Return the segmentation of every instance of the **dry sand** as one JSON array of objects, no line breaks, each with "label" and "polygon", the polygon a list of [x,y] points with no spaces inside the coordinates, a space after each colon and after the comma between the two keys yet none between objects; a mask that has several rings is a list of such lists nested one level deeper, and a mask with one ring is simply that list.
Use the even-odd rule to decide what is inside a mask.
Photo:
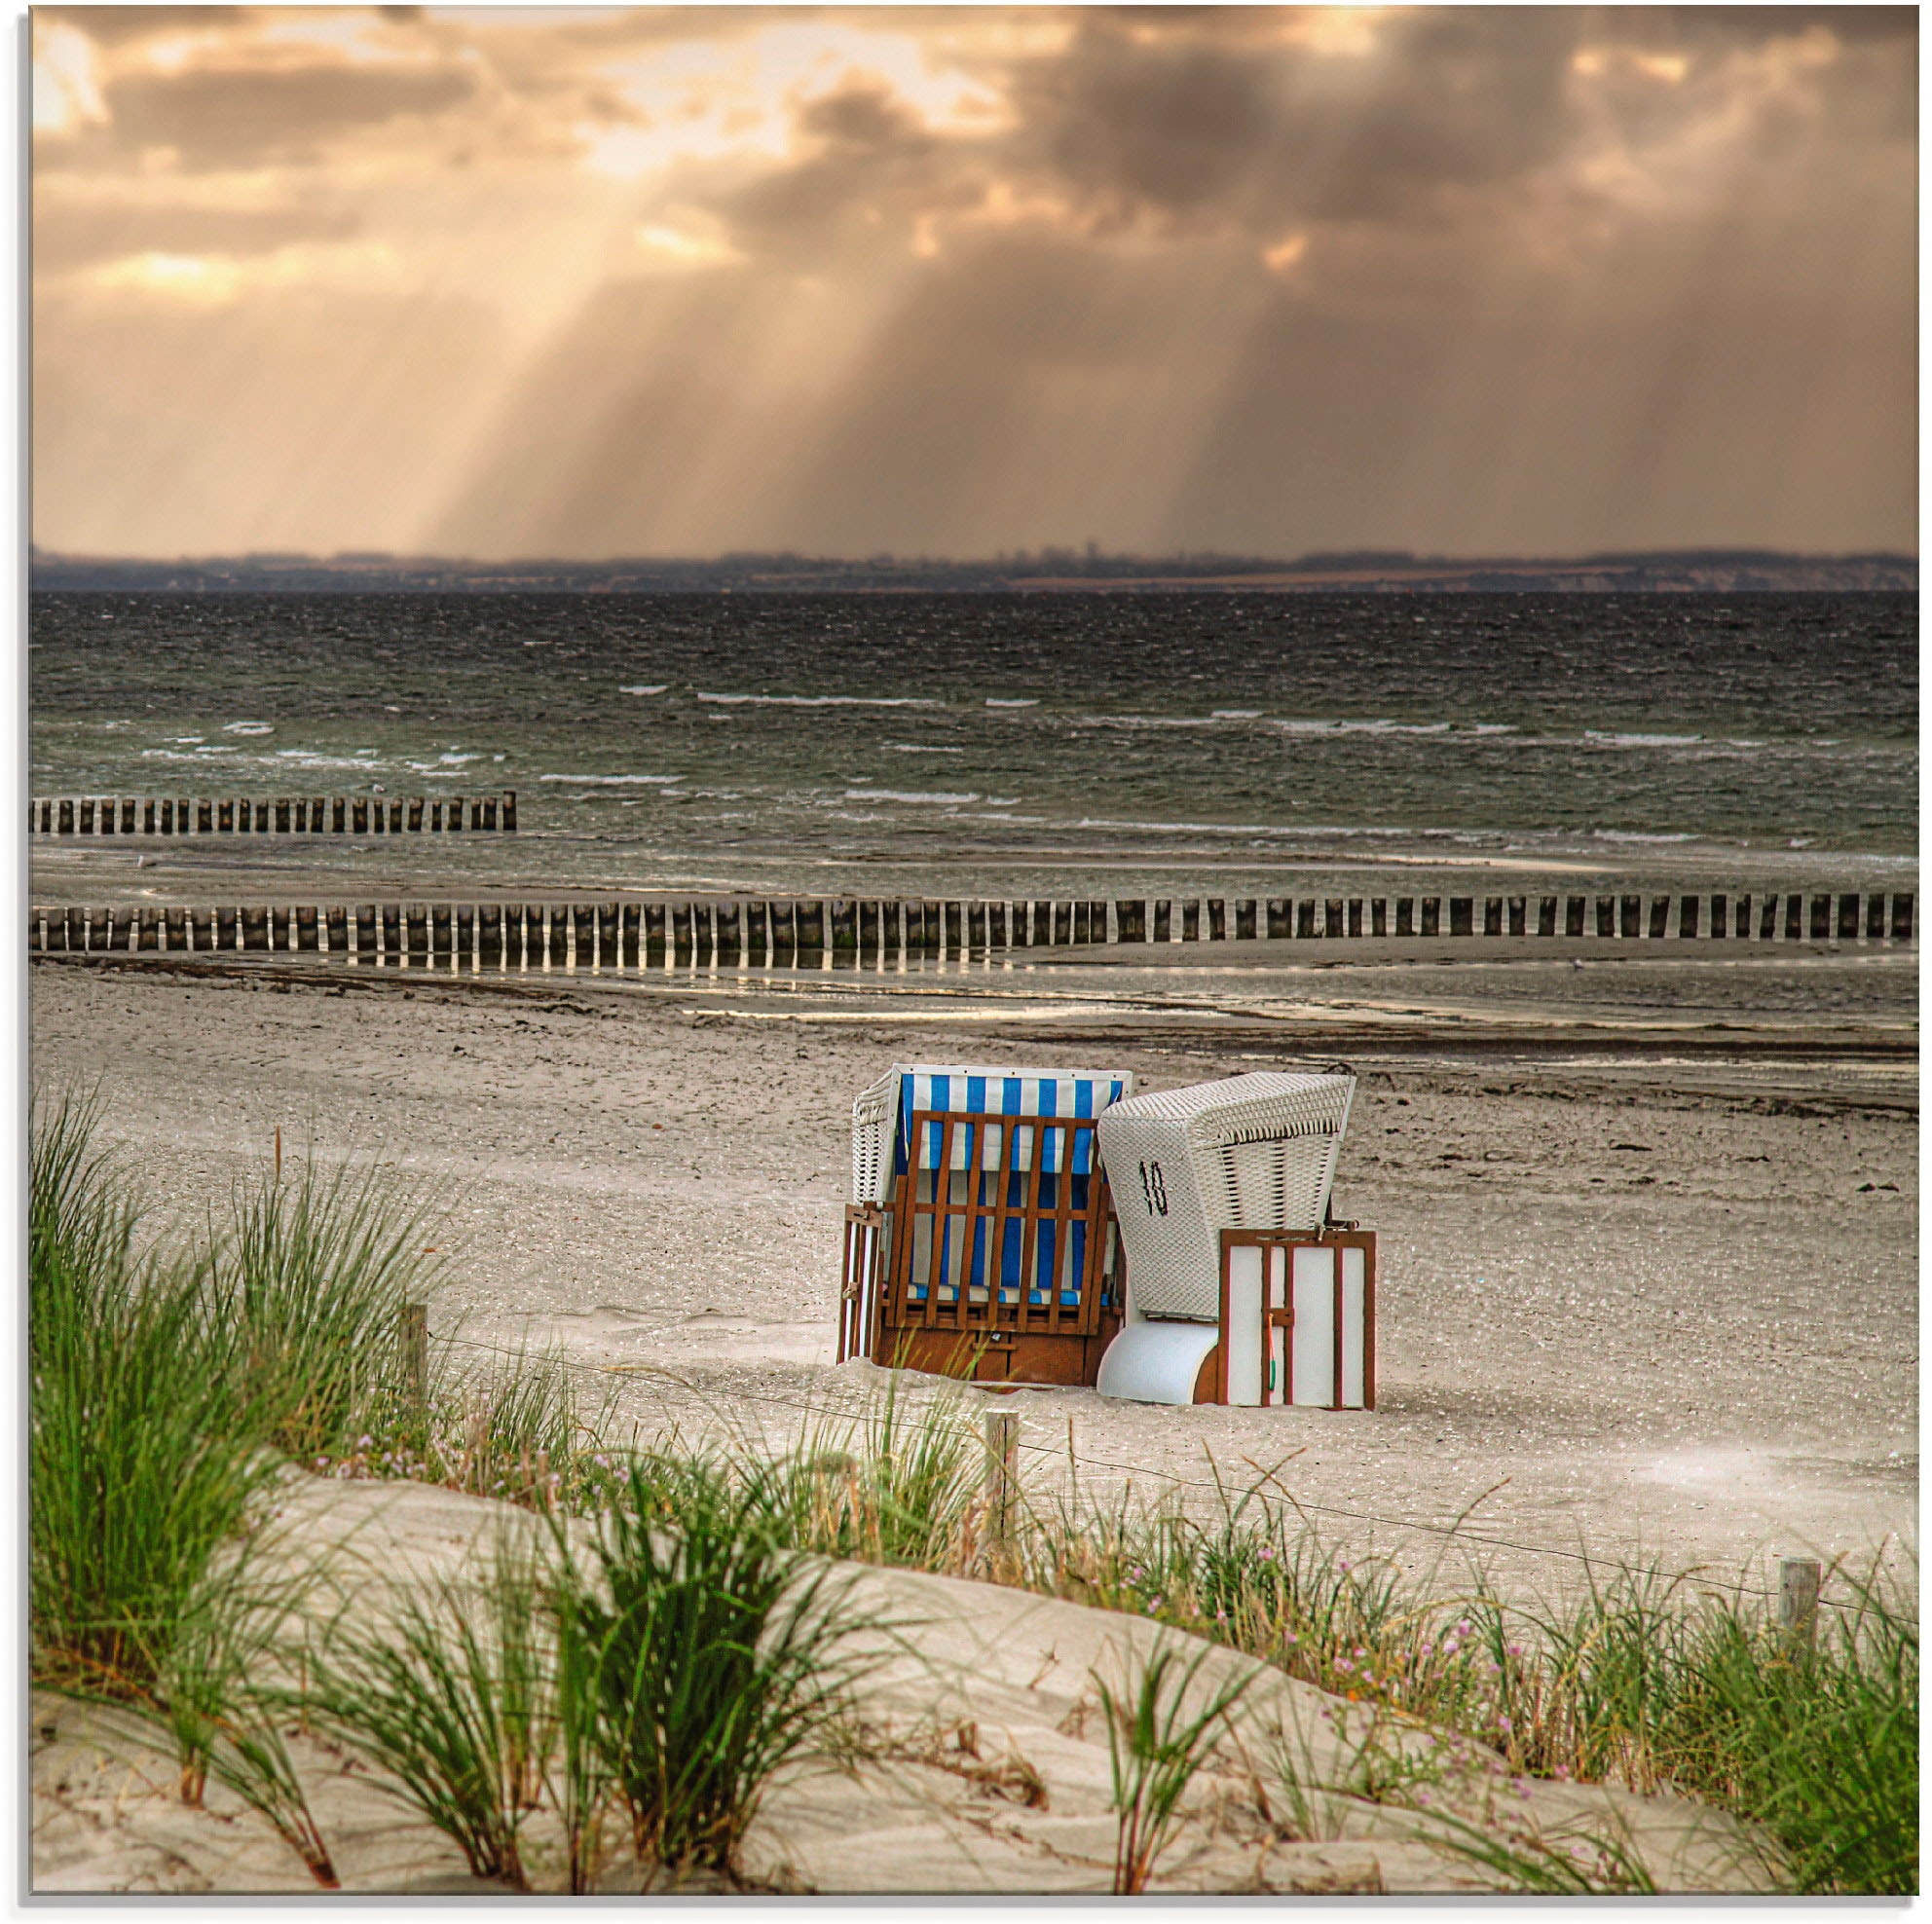
[{"label": "dry sand", "polygon": [[[1335,1203],[1383,1235],[1375,1413],[1144,1408],[1071,1389],[968,1400],[1020,1411],[1035,1480],[1063,1478],[1069,1446],[1092,1490],[1183,1478],[1189,1502],[1212,1502],[1210,1460],[1236,1485],[1269,1464],[1325,1534],[1422,1570],[1467,1543],[1511,1584],[1555,1590],[1582,1573],[1566,1550],[1765,1577],[1777,1553],[1861,1554],[1913,1530],[1915,1499],[1915,956],[1904,951],[1746,945],[1677,959],[1463,944],[1406,950],[1260,946],[1208,968],[1143,951],[1033,959],[1032,968],[868,978],[664,977],[644,987],[543,975],[490,987],[238,958],[220,978],[135,958],[40,963],[30,986],[36,1074],[107,1078],[110,1127],[169,1204],[196,1208],[268,1155],[275,1128],[329,1156],[376,1157],[455,1184],[432,1326],[483,1345],[554,1345],[615,1400],[613,1428],[722,1421],[785,1437],[814,1409],[849,1406],[878,1380],[868,1365],[831,1366],[851,1095],[894,1058],[1103,1062],[1166,1087],[1285,1060],[1347,1055],[1363,1077]],[[1399,1525],[1447,1523],[1481,1498],[1458,1540]]]}]

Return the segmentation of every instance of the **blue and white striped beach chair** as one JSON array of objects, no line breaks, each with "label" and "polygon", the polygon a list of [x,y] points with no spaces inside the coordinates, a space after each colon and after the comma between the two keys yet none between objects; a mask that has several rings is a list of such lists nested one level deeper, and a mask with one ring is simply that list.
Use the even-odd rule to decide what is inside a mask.
[{"label": "blue and white striped beach chair", "polygon": [[[858,1354],[862,1332],[901,1327],[960,1332],[1032,1331],[1058,1336],[1089,1333],[1097,1323],[1105,1201],[1096,1129],[1098,1115],[1133,1092],[1133,1076],[1128,1071],[899,1064],[861,1095],[854,1108],[852,1223],[874,1222],[876,1236],[849,1334],[841,1334],[841,1351]],[[855,1257],[848,1226],[847,1295],[853,1296]]]}]

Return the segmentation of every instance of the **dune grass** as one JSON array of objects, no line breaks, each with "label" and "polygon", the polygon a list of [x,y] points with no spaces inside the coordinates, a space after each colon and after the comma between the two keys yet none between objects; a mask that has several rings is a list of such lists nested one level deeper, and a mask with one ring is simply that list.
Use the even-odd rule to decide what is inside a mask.
[{"label": "dune grass", "polygon": [[1113,1804],[1118,1820],[1112,1889],[1116,1895],[1138,1895],[1145,1890],[1160,1857],[1173,1838],[1186,1790],[1208,1760],[1232,1710],[1252,1680],[1252,1674],[1226,1682],[1189,1703],[1189,1695],[1210,1651],[1199,1646],[1190,1657],[1177,1643],[1162,1643],[1115,1682],[1096,1675],[1094,1681],[1106,1727]]},{"label": "dune grass", "polygon": [[226,1223],[210,1223],[206,1240],[213,1288],[234,1315],[244,1369],[268,1415],[263,1440],[294,1459],[339,1452],[367,1430],[378,1410],[392,1406],[397,1385],[396,1328],[403,1303],[424,1298],[435,1275],[430,1195],[385,1168],[319,1168],[312,1151],[289,1177],[277,1170],[237,1184]]},{"label": "dune grass", "polygon": [[850,1578],[784,1544],[773,1521],[786,1501],[767,1472],[753,1466],[728,1476],[704,1460],[658,1456],[633,1462],[624,1500],[600,1517],[592,1565],[565,1550],[563,1598],[573,1658],[587,1668],[572,1698],[592,1722],[584,1734],[627,1811],[640,1863],[733,1873],[739,1846],[772,1781],[847,1709],[851,1689],[871,1661],[846,1641],[865,1621],[849,1604]]},{"label": "dune grass", "polygon": [[134,1250],[142,1216],[124,1170],[95,1146],[95,1103],[76,1095],[35,1111],[29,1148],[29,1568],[33,1668],[41,1682],[127,1699],[152,1690],[184,1625],[206,1604],[208,1561],[217,1546],[237,1535],[251,1503],[276,1478],[278,1462],[259,1448],[262,1409],[238,1366],[233,1325],[205,1263],[190,1253]]},{"label": "dune grass", "polygon": [[335,1626],[311,1658],[309,1682],[294,1701],[334,1739],[377,1767],[372,1783],[414,1809],[457,1843],[473,1874],[528,1890],[522,1832],[539,1804],[560,1726],[552,1641],[544,1621],[545,1586],[536,1560],[502,1547],[482,1587],[443,1582],[420,1599],[408,1598],[381,1628],[357,1631]]},{"label": "dune grass", "polygon": [[[1896,1894],[1916,1888],[1918,1638],[1914,1598],[1839,1569],[1832,1586],[1848,1608],[1822,1610],[1817,1649],[1800,1654],[1786,1645],[1760,1597],[1654,1569],[1617,1570],[1550,1604],[1500,1592],[1480,1568],[1411,1580],[1384,1557],[1346,1554],[1259,1488],[1224,1496],[1219,1516],[1205,1522],[1172,1505],[1119,1498],[1099,1509],[1071,1492],[1030,1496],[1002,1580],[1074,1601],[1133,1612],[1248,1652],[1330,1693],[1401,1721],[1457,1733],[1496,1779],[1539,1777],[1690,1794],[1749,1820],[1766,1873],[1793,1892]],[[967,1576],[982,1574],[983,1452],[954,1394],[912,1405],[889,1390],[868,1417],[809,1425],[761,1477],[783,1491],[771,1518],[799,1547]],[[1616,1838],[1579,1840],[1553,1859],[1534,1840],[1497,1832],[1491,1868],[1521,1874],[1520,1888],[1641,1890],[1643,1869]],[[1397,1801],[1411,1787],[1394,1756],[1392,1772],[1340,1789]]]}]

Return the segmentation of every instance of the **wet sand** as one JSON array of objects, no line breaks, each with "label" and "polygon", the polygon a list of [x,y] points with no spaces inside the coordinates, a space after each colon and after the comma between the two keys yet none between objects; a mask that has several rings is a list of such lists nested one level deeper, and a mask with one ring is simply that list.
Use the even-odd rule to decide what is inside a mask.
[{"label": "wet sand", "polygon": [[[1267,1469],[1328,1536],[1389,1552],[1417,1572],[1477,1553],[1512,1585],[1564,1589],[1583,1572],[1563,1551],[1711,1569],[1760,1584],[1778,1553],[1860,1554],[1914,1530],[1916,1475],[1916,956],[1904,949],[1741,944],[1690,955],[1469,944],[1255,945],[1207,958],[1123,949],[888,976],[665,974],[643,984],[543,975],[475,982],[237,956],[216,974],[158,958],[45,958],[31,972],[35,1073],[106,1078],[109,1126],[169,1206],[197,1209],[268,1156],[275,1128],[325,1155],[382,1159],[451,1184],[432,1327],[482,1346],[553,1345],[612,1405],[612,1429],[726,1423],[783,1438],[813,1410],[849,1407],[882,1379],[867,1365],[831,1366],[851,1096],[892,1059],[1075,1060],[1133,1068],[1152,1088],[1293,1061],[1350,1059],[1362,1079],[1334,1205],[1383,1235],[1375,1413],[1146,1409],[1077,1390],[965,1393],[972,1404],[1019,1410],[1033,1479],[1063,1482],[1070,1446],[1084,1490],[1159,1490],[1172,1476],[1192,1506]],[[1458,1538],[1397,1525],[1446,1525],[1480,1498]]]}]

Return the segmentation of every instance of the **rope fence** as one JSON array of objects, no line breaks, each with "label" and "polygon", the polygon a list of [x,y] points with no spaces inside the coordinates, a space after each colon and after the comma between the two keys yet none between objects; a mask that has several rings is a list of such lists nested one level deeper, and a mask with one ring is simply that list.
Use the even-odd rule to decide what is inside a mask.
[{"label": "rope fence", "polygon": [[[1426,1535],[1641,1577],[1658,1574],[1616,1559],[1512,1539],[1466,1528],[1461,1521],[1447,1525],[1391,1516],[1268,1493],[1253,1487],[1242,1495],[1278,1510],[1334,1517]],[[1016,1448],[1084,1468],[1117,1472],[1129,1480],[1149,1476],[1181,1488],[1206,1492],[1225,1499],[1224,1486],[1147,1465],[1131,1465],[1080,1455],[1071,1448],[1019,1441]],[[436,1339],[443,1344],[587,1376],[622,1376],[669,1402],[662,1388],[622,1366],[580,1364],[546,1352],[533,1359],[528,1353],[451,1335]],[[731,1401],[757,1403],[838,1423],[863,1421],[868,1412],[862,1407],[832,1408],[734,1387],[729,1393]],[[1688,1582],[1740,1596],[1783,1604],[1789,1584],[1777,1591],[1710,1576],[1697,1567],[1668,1573],[1671,1586]],[[1013,1443],[992,1443],[990,1426],[1008,1414],[988,1413],[986,1437],[964,1424],[944,1425],[967,1441],[986,1447],[995,1468]],[[1819,1595],[1811,1606],[1852,1613],[1855,1608]],[[689,1394],[704,1401],[706,1392],[672,1376]]]}]

